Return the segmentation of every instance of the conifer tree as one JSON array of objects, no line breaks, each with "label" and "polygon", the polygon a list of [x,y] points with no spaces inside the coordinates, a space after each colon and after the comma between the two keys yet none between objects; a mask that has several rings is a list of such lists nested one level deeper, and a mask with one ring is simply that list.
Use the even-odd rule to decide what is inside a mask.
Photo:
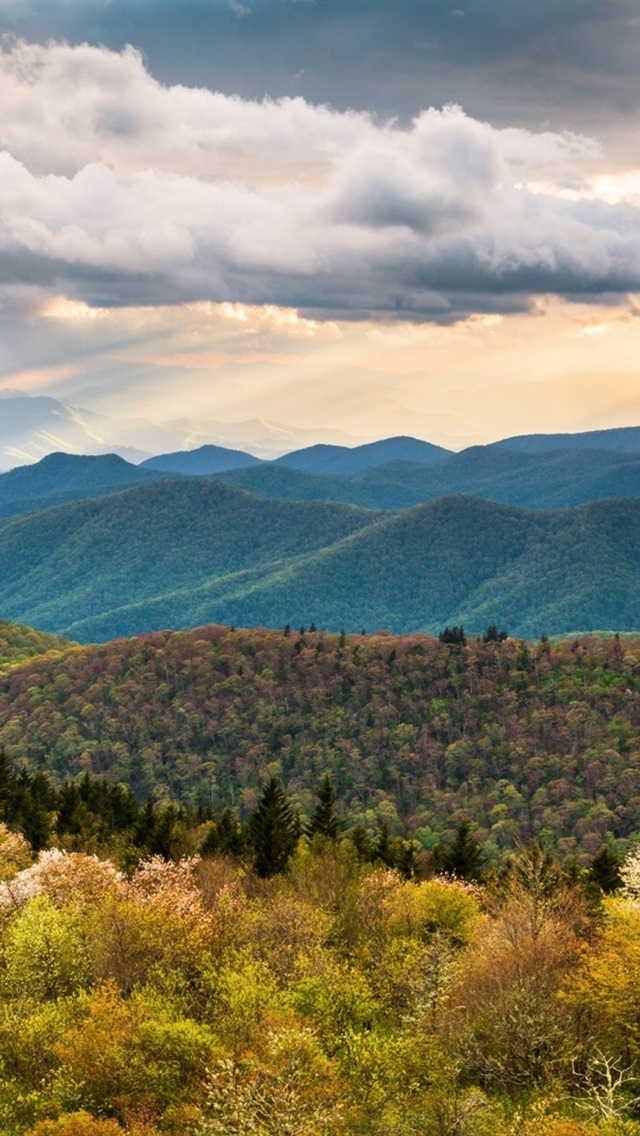
[{"label": "conifer tree", "polygon": [[326,774],[321,783],[317,795],[318,800],[309,827],[309,835],[319,835],[331,840],[336,840],[340,832],[341,824],[335,812],[335,806],[337,799],[330,776]]},{"label": "conifer tree", "polygon": [[156,814],[151,798],[149,796],[144,807],[139,814],[134,833],[134,843],[137,847],[148,848],[153,840],[155,834],[157,821]]},{"label": "conifer tree", "polygon": [[217,852],[224,853],[234,856],[240,856],[245,848],[245,833],[232,808],[226,808],[219,819],[210,829],[200,849],[200,854],[206,856]]},{"label": "conifer tree", "polygon": [[375,857],[375,852],[373,844],[367,830],[361,825],[355,825],[347,835],[353,845],[359,859],[364,862],[371,862]]},{"label": "conifer tree", "polygon": [[391,843],[388,825],[383,822],[380,826],[376,837],[374,846],[376,858],[389,867],[395,867],[395,862],[394,851]]},{"label": "conifer tree", "polygon": [[605,894],[610,894],[619,888],[622,884],[622,878],[620,872],[621,862],[608,845],[604,844],[590,865],[589,872],[590,879],[596,883]]},{"label": "conifer tree", "polygon": [[265,786],[259,802],[250,820],[249,831],[255,854],[254,867],[257,874],[264,879],[284,871],[300,837],[300,823],[278,779],[272,776]]},{"label": "conifer tree", "polygon": [[16,790],[16,775],[12,766],[6,755],[4,748],[0,749],[0,819],[4,821],[11,820],[11,807]]},{"label": "conifer tree", "polygon": [[48,846],[51,836],[51,819],[49,813],[42,803],[35,797],[28,796],[25,800],[22,811],[21,824],[22,833],[33,849],[37,852],[42,850]]},{"label": "conifer tree", "polygon": [[440,844],[434,849],[434,859],[438,870],[454,875],[460,879],[472,881],[479,881],[483,873],[486,859],[478,843],[471,835],[469,821],[463,821],[458,827],[454,841],[450,845]]}]

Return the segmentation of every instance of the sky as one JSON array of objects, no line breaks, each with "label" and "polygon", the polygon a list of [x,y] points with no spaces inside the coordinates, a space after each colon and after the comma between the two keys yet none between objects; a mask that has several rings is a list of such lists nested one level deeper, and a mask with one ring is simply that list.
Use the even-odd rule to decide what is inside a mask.
[{"label": "sky", "polygon": [[393,434],[411,434],[456,448],[519,433],[640,425],[640,1],[621,0],[0,0],[0,387],[47,395],[102,414],[167,423],[248,423],[240,439],[250,448],[252,421],[283,423],[314,438],[355,443]]}]

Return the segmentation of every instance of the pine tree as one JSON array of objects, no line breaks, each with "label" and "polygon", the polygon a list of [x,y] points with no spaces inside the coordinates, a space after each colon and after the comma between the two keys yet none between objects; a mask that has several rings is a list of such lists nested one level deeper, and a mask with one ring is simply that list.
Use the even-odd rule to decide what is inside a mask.
[{"label": "pine tree", "polygon": [[621,862],[608,845],[604,844],[593,860],[589,869],[589,876],[600,888],[606,894],[610,894],[619,888],[622,884],[622,878],[620,872]]},{"label": "pine tree", "polygon": [[467,642],[463,626],[456,626],[451,627],[447,626],[440,632],[438,637],[440,642],[445,644],[465,646]]},{"label": "pine tree", "polygon": [[472,881],[479,881],[482,877],[486,859],[478,843],[471,835],[469,821],[464,821],[458,827],[454,841],[450,845],[438,844],[434,850],[434,859],[438,870],[454,875],[460,879]]},{"label": "pine tree", "polygon": [[30,797],[25,800],[22,813],[21,824],[22,831],[25,838],[36,852],[40,851],[48,846],[51,836],[51,818],[45,807],[35,797]]},{"label": "pine tree", "polygon": [[309,832],[310,836],[319,835],[331,840],[336,840],[340,832],[341,824],[335,812],[335,806],[337,799],[330,776],[326,774],[321,783],[317,795],[318,801],[309,826]]},{"label": "pine tree", "polygon": [[391,843],[388,825],[383,822],[380,826],[374,844],[375,858],[381,861],[388,867],[395,867],[395,861],[394,851]]},{"label": "pine tree", "polygon": [[0,820],[5,821],[9,821],[13,819],[13,811],[12,807],[16,792],[17,778],[14,770],[9,760],[6,755],[4,748],[0,749]]},{"label": "pine tree", "polygon": [[249,828],[251,841],[255,852],[254,869],[261,878],[268,878],[284,871],[300,837],[300,822],[289,801],[280,782],[273,776],[265,786],[260,800],[250,820]]},{"label": "pine tree", "polygon": [[357,855],[360,860],[364,862],[372,862],[375,858],[375,852],[373,844],[367,830],[361,825],[357,825],[348,832],[348,837],[355,849]]},{"label": "pine tree", "polygon": [[157,825],[157,817],[152,800],[149,796],[145,805],[139,814],[135,828],[133,837],[135,846],[139,848],[149,848],[155,836]]},{"label": "pine tree", "polygon": [[200,849],[200,855],[205,856],[217,853],[225,853],[237,857],[241,855],[245,848],[245,833],[232,808],[226,808],[219,819],[210,829]]}]

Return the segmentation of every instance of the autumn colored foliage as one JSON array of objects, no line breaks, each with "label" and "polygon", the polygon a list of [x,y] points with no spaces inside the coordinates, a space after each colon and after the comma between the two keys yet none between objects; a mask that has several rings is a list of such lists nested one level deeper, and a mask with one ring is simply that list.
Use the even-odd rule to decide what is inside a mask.
[{"label": "autumn colored foliage", "polygon": [[189,632],[165,632],[26,660],[0,676],[0,744],[13,768],[47,772],[58,782],[87,773],[127,787],[141,806],[150,795],[155,804],[207,810],[218,819],[227,808],[242,822],[248,821],[270,776],[281,781],[294,805],[311,821],[319,782],[328,773],[338,800],[339,820],[348,828],[359,827],[373,839],[383,825],[391,836],[413,837],[425,851],[453,840],[460,825],[467,822],[490,864],[498,864],[515,845],[536,837],[562,860],[589,863],[605,843],[621,855],[632,847],[640,825],[640,640],[590,637],[558,642],[469,638],[466,643],[441,643],[427,636],[331,635],[307,631],[236,630],[212,625]]}]

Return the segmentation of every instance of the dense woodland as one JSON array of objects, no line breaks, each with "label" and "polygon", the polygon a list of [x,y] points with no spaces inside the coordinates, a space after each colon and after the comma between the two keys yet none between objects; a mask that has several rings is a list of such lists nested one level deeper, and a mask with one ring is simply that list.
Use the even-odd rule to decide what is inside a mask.
[{"label": "dense woodland", "polygon": [[264,875],[250,863],[217,853],[175,861],[155,855],[123,871],[109,859],[52,849],[35,856],[22,836],[0,827],[0,1130],[7,1136],[341,1136],[636,1136],[640,1131],[639,1087],[640,1053],[640,863],[633,856],[623,869],[624,886],[611,894],[560,868],[533,842],[476,885],[448,876],[406,880],[394,869],[360,859],[352,842],[338,835],[301,837],[280,870]]},{"label": "dense woodland", "polygon": [[621,855],[633,846],[640,828],[640,641],[622,638],[580,638],[557,643],[475,638],[449,644],[426,636],[325,635],[313,630],[236,630],[215,625],[190,632],[157,634],[90,647],[60,648],[6,669],[0,676],[0,744],[14,769],[50,773],[57,784],[85,773],[126,784],[138,801],[208,810],[216,817],[230,807],[241,822],[247,820],[268,777],[278,777],[302,816],[311,816],[317,785],[326,773],[331,777],[346,826],[362,826],[373,838],[384,824],[391,835],[414,839],[426,852],[467,822],[492,864],[535,835],[561,860],[588,863],[605,841]]},{"label": "dense woodland", "polygon": [[3,1136],[498,1136],[640,1136],[640,772],[640,641],[615,636],[526,644],[493,625],[473,639],[457,624],[435,638],[322,634],[311,628],[243,631],[217,626],[80,648],[7,623],[0,625],[0,1127]]},{"label": "dense woodland", "polygon": [[[624,631],[640,627],[640,461],[633,466],[634,455],[583,450],[530,454],[489,447],[464,452],[430,465],[398,462],[375,467],[348,478],[326,477],[272,463],[218,475],[244,488],[207,477],[179,476],[131,466],[113,455],[91,458],[58,454],[0,476],[0,610],[7,617],[85,642],[105,641],[121,635],[216,622],[248,626],[297,626],[310,620],[330,631],[386,628],[397,633],[437,632],[447,623],[462,624],[477,633],[493,620],[528,638],[601,628]],[[501,495],[524,504],[562,505],[586,498],[588,503],[572,508],[524,508],[481,498]],[[614,500],[588,500],[606,493],[619,494]],[[354,500],[385,508],[366,508],[344,502]],[[562,485],[577,488],[572,497]]]}]

